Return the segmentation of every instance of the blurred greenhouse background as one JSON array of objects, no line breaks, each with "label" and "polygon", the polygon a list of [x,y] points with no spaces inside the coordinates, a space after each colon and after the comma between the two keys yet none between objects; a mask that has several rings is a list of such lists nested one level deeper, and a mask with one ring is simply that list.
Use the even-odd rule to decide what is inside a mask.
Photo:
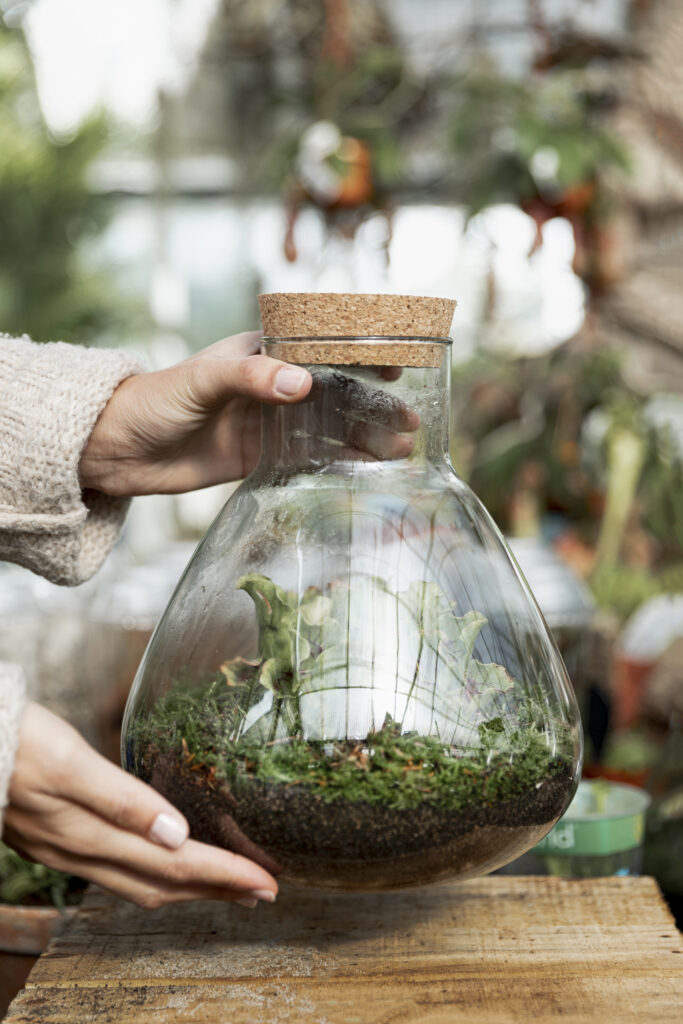
[{"label": "blurred greenhouse background", "polygon": [[[683,4],[676,0],[138,0],[0,0],[0,331],[139,351],[151,367],[167,365],[222,336],[258,326],[257,292],[272,290],[392,291],[455,296],[452,459],[508,535],[564,652],[581,700],[588,737],[587,772],[649,785],[673,811],[650,822],[649,864],[671,896],[683,894],[683,401]],[[0,572],[0,656],[23,656],[37,689],[114,757],[119,713],[138,658],[190,550],[226,497],[226,487],[189,496],[137,500],[120,547],[99,580],[68,594],[11,567]]]}]

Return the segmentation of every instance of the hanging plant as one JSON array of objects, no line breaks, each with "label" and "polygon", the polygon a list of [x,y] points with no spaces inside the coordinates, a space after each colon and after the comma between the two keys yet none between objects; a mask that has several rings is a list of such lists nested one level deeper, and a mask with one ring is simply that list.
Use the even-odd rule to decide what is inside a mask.
[{"label": "hanging plant", "polygon": [[537,229],[532,251],[542,243],[542,226],[552,217],[564,217],[572,224],[575,240],[574,270],[596,290],[603,284],[602,255],[606,251],[605,226],[612,208],[606,180],[611,172],[625,173],[630,168],[626,150],[595,113],[596,104],[582,71],[557,71],[522,80],[511,80],[486,69],[466,77],[455,86],[455,108],[450,121],[449,140],[458,163],[455,173],[459,192],[465,194],[470,216],[495,203],[510,202],[519,206],[533,218]]}]

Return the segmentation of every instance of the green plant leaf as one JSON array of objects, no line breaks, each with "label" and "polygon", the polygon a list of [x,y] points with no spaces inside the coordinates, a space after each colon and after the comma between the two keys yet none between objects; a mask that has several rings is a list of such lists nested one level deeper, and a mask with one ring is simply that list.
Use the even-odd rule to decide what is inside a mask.
[{"label": "green plant leaf", "polygon": [[332,602],[330,598],[323,596],[316,588],[309,588],[306,592],[300,606],[302,618],[309,625],[316,626],[320,626],[326,618],[330,616],[332,609]]},{"label": "green plant leaf", "polygon": [[300,688],[299,693],[303,694],[329,688],[333,689],[339,687],[339,681],[336,673],[341,669],[346,669],[347,651],[341,643],[336,643],[322,649],[317,655],[309,657],[306,661],[301,663],[299,667]]},{"label": "green plant leaf", "polygon": [[439,620],[440,651],[457,666],[466,667],[472,657],[474,647],[480,632],[487,620],[483,614],[473,610],[460,617],[456,616],[450,611],[440,613]]},{"label": "green plant leaf", "polygon": [[503,696],[514,687],[514,681],[503,667],[494,663],[483,663],[471,658],[468,665],[465,689],[469,699],[475,704],[480,715],[485,716],[500,710],[500,701]]},{"label": "green plant leaf", "polygon": [[227,661],[221,665],[219,670],[225,678],[226,684],[230,687],[242,686],[251,682],[257,669],[261,663],[260,659],[251,661],[239,656],[229,661]]},{"label": "green plant leaf", "polygon": [[274,659],[280,676],[292,675],[295,670],[295,649],[297,632],[298,602],[296,595],[287,592],[275,584],[267,577],[260,574],[248,574],[237,581],[236,588],[245,590],[254,602],[259,628],[259,652],[264,660]]},{"label": "green plant leaf", "polygon": [[278,675],[276,659],[272,658],[264,662],[261,666],[258,679],[260,684],[266,689],[274,693],[278,693]]},{"label": "green plant leaf", "polygon": [[502,717],[498,716],[482,723],[479,727],[479,732],[483,737],[487,734],[500,734],[504,732],[504,726]]},{"label": "green plant leaf", "polygon": [[[280,715],[290,722],[301,722],[298,700],[305,694],[344,686],[348,679],[349,639],[341,625],[348,619],[349,587],[331,583],[327,593],[311,586],[301,598],[296,592],[285,590],[260,573],[244,575],[236,584],[253,599],[259,628],[259,658],[255,663],[236,658],[220,668],[229,685],[240,685],[256,678],[261,686],[278,696],[272,726],[274,738]],[[377,600],[386,605],[387,598],[396,601],[402,614],[408,613],[417,623],[420,640],[414,673],[406,677],[406,708],[411,699],[438,706],[446,717],[470,730],[505,711],[505,695],[515,683],[502,665],[480,662],[474,656],[475,644],[488,619],[480,612],[472,610],[458,617],[452,604],[436,581],[414,580],[404,591],[392,592],[380,577],[364,576],[357,584],[364,604],[371,608]],[[432,680],[426,687],[421,676],[424,653],[429,648],[454,679],[438,693]]]}]

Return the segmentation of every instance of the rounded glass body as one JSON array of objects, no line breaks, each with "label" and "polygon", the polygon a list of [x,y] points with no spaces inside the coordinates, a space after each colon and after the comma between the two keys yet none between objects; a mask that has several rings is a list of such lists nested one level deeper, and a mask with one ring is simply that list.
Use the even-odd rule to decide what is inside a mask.
[{"label": "rounded glass body", "polygon": [[[301,359],[315,378],[310,397],[300,404],[264,408],[261,461],[228,502],[200,544],[150,642],[129,698],[122,740],[123,765],[163,793],[188,817],[194,837],[239,852],[293,883],[332,889],[386,889],[490,872],[539,842],[565,810],[576,788],[582,753],[578,711],[561,658],[530,591],[487,511],[454,471],[448,455],[450,380],[449,342],[429,340],[437,365],[323,365]],[[357,339],[364,353],[374,344],[378,363],[397,350],[390,339]],[[301,344],[302,357],[316,350],[310,338]]]}]

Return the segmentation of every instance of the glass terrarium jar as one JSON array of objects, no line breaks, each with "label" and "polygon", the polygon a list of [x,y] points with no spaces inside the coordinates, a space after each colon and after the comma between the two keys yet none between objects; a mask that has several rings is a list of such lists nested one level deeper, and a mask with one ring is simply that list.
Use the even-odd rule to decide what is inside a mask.
[{"label": "glass terrarium jar", "polygon": [[490,515],[453,470],[449,457],[450,324],[455,303],[439,299],[331,294],[261,296],[265,353],[309,368],[314,387],[301,404],[264,407],[261,462],[230,499],[198,548],[147,648],[128,703],[123,736],[123,765],[165,794],[188,817],[194,837],[244,854],[290,882],[330,889],[386,889],[490,871],[517,857],[544,837],[569,804],[579,779],[581,735],[577,708],[561,658],[530,592]]}]

